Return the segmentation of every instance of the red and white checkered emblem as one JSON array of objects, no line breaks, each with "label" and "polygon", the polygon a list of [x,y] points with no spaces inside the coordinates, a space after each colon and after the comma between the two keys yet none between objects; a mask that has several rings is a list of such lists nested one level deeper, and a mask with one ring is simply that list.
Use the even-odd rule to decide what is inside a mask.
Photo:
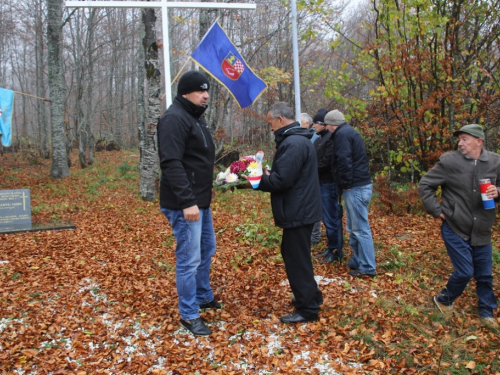
[{"label": "red and white checkered emblem", "polygon": [[229,52],[224,60],[221,65],[222,70],[225,75],[232,80],[237,80],[241,75],[245,69],[245,66],[241,60],[236,57],[234,53]]},{"label": "red and white checkered emblem", "polygon": [[241,74],[244,70],[245,68],[243,64],[242,64],[240,60],[237,60],[233,66],[237,72],[238,71]]}]

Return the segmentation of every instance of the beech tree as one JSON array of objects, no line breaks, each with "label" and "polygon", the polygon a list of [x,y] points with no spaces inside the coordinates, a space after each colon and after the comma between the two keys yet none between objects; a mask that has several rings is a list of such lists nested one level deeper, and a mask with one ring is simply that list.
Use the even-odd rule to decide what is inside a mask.
[{"label": "beech tree", "polygon": [[[142,117],[139,126],[140,156],[140,194],[143,199],[150,201],[155,199],[159,176],[159,164],[157,148],[157,123],[160,116],[160,93],[161,75],[159,65],[155,10],[150,8],[146,8],[142,10],[142,20],[144,28],[143,47],[143,67],[145,74],[147,93],[144,89],[139,97],[140,102],[146,94],[147,104],[145,111],[143,103],[140,104]],[[144,85],[144,80],[138,84]]]},{"label": "beech tree", "polygon": [[48,48],[48,60],[49,86],[51,102],[51,133],[52,155],[52,164],[50,176],[56,178],[62,178],[69,175],[68,157],[66,147],[66,141],[64,127],[64,86],[62,66],[62,29],[63,25],[62,16],[62,0],[47,0],[48,8],[47,42]]}]

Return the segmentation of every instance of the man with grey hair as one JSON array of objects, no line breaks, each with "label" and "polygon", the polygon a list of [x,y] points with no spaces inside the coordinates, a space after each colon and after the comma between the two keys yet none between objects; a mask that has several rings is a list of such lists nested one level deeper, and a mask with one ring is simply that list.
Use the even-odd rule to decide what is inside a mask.
[{"label": "man with grey hair", "polygon": [[[301,113],[300,121],[301,123],[301,127],[309,130],[312,135],[311,140],[312,144],[319,137],[316,133],[313,127],[313,120],[311,116],[307,113]],[[314,224],[311,236],[311,242],[313,246],[319,244],[321,237],[321,220]]]},{"label": "man with grey hair", "polygon": [[300,117],[301,127],[308,129],[312,135],[311,142],[312,144],[318,137],[313,126],[313,120],[311,116],[307,113],[301,113],[301,119]]},{"label": "man with grey hair", "polygon": [[267,115],[267,121],[270,125],[275,137],[277,148],[274,156],[270,175],[263,175],[258,190],[270,192],[273,215],[276,226],[283,228],[281,251],[287,275],[294,297],[292,301],[295,306],[295,311],[280,318],[282,323],[300,323],[318,320],[319,307],[323,302],[323,296],[315,282],[310,250],[312,225],[322,219],[322,210],[317,170],[317,162],[314,147],[310,141],[311,133],[294,120],[294,111],[289,105],[283,102],[278,102],[271,107]]},{"label": "man with grey hair", "polygon": [[[442,155],[438,163],[421,178],[418,190],[426,211],[433,216],[442,220],[441,234],[454,270],[445,287],[433,300],[438,309],[447,317],[451,316],[453,309],[453,303],[463,292],[471,279],[475,277],[478,300],[478,313],[481,320],[488,327],[497,328],[498,324],[493,315],[498,303],[493,290],[492,261],[492,246],[491,242],[492,230],[496,215],[494,202],[491,208],[483,204],[482,199],[498,201],[500,185],[500,157],[497,153],[488,151],[483,148],[484,134],[482,127],[476,124],[469,124],[452,133],[458,140],[459,151],[451,151]],[[482,192],[480,186],[480,180],[489,179],[491,184]],[[441,185],[441,201],[436,196],[436,191]]]}]

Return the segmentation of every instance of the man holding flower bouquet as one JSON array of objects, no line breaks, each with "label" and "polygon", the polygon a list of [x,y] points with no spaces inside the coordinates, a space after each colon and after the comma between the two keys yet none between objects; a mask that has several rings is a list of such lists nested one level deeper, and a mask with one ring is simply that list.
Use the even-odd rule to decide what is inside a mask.
[{"label": "man holding flower bouquet", "polygon": [[310,250],[313,225],[322,219],[322,210],[318,177],[316,154],[310,139],[312,135],[308,129],[301,128],[300,123],[293,121],[294,110],[284,102],[278,102],[271,107],[267,115],[267,120],[274,134],[277,147],[270,174],[262,176],[258,190],[270,192],[273,215],[276,226],[283,228],[281,251],[287,275],[294,297],[295,311],[280,318],[283,323],[300,323],[318,320],[319,307],[323,302],[323,296],[315,282]]},{"label": "man holding flower bouquet", "polygon": [[207,107],[209,83],[205,75],[196,71],[189,71],[181,77],[178,84],[178,93],[172,104],[161,117],[158,126],[158,146],[161,170],[160,207],[170,224],[176,240],[176,283],[179,300],[178,304],[181,317],[180,323],[195,335],[209,335],[211,331],[200,318],[199,309],[206,308],[222,308],[214,297],[209,278],[212,257],[215,253],[216,243],[210,207],[212,196],[212,183],[215,155],[215,148],[210,130],[202,116]]}]

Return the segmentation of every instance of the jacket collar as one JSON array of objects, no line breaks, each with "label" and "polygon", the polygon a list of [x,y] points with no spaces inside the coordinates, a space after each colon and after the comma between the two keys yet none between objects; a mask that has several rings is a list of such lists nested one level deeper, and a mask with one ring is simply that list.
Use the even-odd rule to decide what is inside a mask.
[{"label": "jacket collar", "polygon": [[199,106],[186,99],[182,96],[178,94],[175,98],[176,101],[190,114],[194,117],[196,118],[200,118],[204,113],[206,111],[207,107]]},{"label": "jacket collar", "polygon": [[[481,161],[485,162],[489,160],[489,156],[487,150],[483,147],[481,151],[481,153],[478,159],[477,160]],[[461,150],[457,150],[457,151],[464,159],[469,160],[476,160],[466,155],[464,155],[459,151]]]},{"label": "jacket collar", "polygon": [[324,129],[318,133],[316,134],[318,134],[322,137],[328,133],[329,133],[327,129],[326,128]]}]

